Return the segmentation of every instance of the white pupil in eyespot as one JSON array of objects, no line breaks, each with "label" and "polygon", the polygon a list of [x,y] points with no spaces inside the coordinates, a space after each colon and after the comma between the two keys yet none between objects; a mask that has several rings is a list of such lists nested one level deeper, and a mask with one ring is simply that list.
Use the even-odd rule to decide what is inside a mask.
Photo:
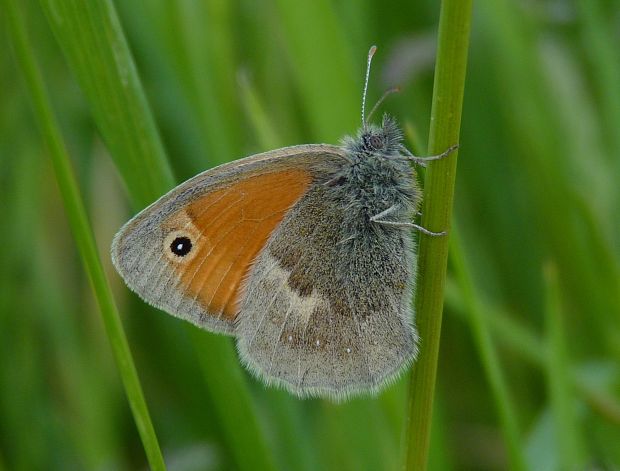
[{"label": "white pupil in eyespot", "polygon": [[182,257],[186,255],[191,251],[192,247],[192,242],[188,237],[180,236],[181,237],[176,237],[173,241],[170,246],[170,250],[177,256]]}]

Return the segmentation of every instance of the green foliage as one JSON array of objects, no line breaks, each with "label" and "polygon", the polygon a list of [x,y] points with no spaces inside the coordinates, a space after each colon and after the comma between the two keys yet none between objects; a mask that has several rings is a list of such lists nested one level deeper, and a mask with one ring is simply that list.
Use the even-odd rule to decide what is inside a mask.
[{"label": "green foliage", "polygon": [[[89,233],[94,235],[134,356],[154,428],[169,469],[399,470],[406,447],[402,435],[408,410],[407,377],[375,399],[361,398],[339,406],[316,400],[301,401],[257,383],[239,365],[229,339],[202,332],[144,305],[124,288],[108,262],[111,237],[124,221],[175,183],[213,165],[274,146],[308,142],[333,142],[358,126],[365,56],[370,44],[377,44],[369,97],[370,104],[389,86],[400,85],[403,91],[384,105],[419,142],[432,129],[430,152],[442,151],[457,134],[458,128],[429,129],[433,91],[433,61],[439,22],[439,2],[315,1],[152,1],[3,0],[0,5],[0,107],[0,211],[5,217],[0,265],[0,469],[143,469],[156,448],[142,444],[125,391],[97,300],[114,311]],[[620,204],[620,113],[619,0],[544,1],[477,0],[474,4],[454,200],[453,224],[440,340],[423,335],[421,350],[439,348],[428,470],[554,469],[620,468]],[[449,215],[451,195],[438,184],[452,163],[442,161],[426,171],[427,199],[422,222],[439,230],[436,210]],[[54,115],[72,162],[64,162],[65,177],[75,172],[83,200],[72,183],[55,176],[49,126]],[[51,99],[52,113],[47,117],[23,67],[25,55],[33,55]],[[12,28],[9,4],[19,7],[30,48],[19,46]],[[413,444],[417,427],[430,428],[431,412],[427,406],[408,429]],[[420,295],[439,279],[421,268]],[[441,85],[456,90],[463,85],[458,77],[445,76]]]},{"label": "green foliage", "polygon": [[116,305],[99,256],[83,202],[58,125],[51,109],[49,99],[38,67],[34,60],[18,6],[14,2],[8,0],[5,3],[12,40],[27,83],[28,91],[33,102],[35,114],[49,151],[69,224],[101,313],[106,330],[137,426],[140,433],[150,466],[154,470],[165,470],[165,465],[154,432],[129,348]]}]

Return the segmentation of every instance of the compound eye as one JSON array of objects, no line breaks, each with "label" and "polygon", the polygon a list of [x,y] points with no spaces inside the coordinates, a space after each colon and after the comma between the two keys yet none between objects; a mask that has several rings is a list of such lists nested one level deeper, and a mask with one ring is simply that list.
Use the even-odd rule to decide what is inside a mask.
[{"label": "compound eye", "polygon": [[189,238],[184,236],[180,236],[175,238],[170,245],[170,249],[173,254],[179,257],[183,257],[187,255],[192,249],[192,243]]},{"label": "compound eye", "polygon": [[367,149],[371,151],[378,150],[382,149],[383,145],[383,139],[379,135],[370,133],[365,135],[363,139],[364,144]]}]

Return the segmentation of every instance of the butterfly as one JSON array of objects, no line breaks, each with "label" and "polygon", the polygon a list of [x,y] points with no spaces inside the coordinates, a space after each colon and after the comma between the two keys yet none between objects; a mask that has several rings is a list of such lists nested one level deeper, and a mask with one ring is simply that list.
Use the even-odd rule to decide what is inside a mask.
[{"label": "butterfly", "polygon": [[368,55],[362,106],[362,127],[354,137],[345,137],[340,145],[315,144],[293,146],[254,155],[205,171],[176,187],[129,221],[112,240],[112,262],[130,289],[150,304],[209,331],[234,336],[241,361],[249,371],[269,385],[280,386],[301,397],[318,396],[339,401],[360,393],[376,393],[391,382],[416,358],[418,341],[412,309],[412,295],[415,283],[415,253],[412,229],[438,236],[412,222],[422,198],[411,165],[445,157],[454,147],[439,155],[425,158],[416,157],[405,148],[401,131],[394,120],[385,114],[380,125],[370,124],[363,114],[374,45]]}]

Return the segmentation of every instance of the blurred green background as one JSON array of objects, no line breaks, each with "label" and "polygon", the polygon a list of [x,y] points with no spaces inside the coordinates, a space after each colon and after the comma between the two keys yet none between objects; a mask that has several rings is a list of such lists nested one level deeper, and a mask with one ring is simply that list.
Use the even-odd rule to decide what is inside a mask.
[{"label": "blurred green background", "polygon": [[[318,400],[301,400],[264,387],[239,369],[227,339],[203,333],[149,307],[127,291],[112,268],[108,254],[112,235],[129,217],[171,186],[213,165],[275,147],[310,142],[334,142],[359,127],[362,83],[367,47],[378,44],[368,96],[372,104],[388,86],[401,85],[402,91],[383,105],[405,127],[411,149],[424,156],[430,112],[439,3],[432,0],[407,1],[167,0],[97,2],[26,0],[17,3],[79,181],[100,252],[111,281],[162,450],[170,470],[250,469],[255,450],[230,436],[243,436],[249,424],[235,419],[234,406],[214,384],[223,368],[248,387],[267,458],[279,470],[399,470],[403,421],[406,415],[406,377],[375,399],[358,399],[340,406]],[[495,470],[512,468],[497,411],[513,408],[520,446],[529,470],[620,470],[620,167],[620,0],[475,0],[455,200],[455,229],[447,285],[431,451],[430,470]],[[0,212],[3,216],[0,261],[0,469],[145,469],[147,464],[97,308],[69,228],[44,140],[38,129],[10,35],[4,0],[0,2]],[[492,360],[499,362],[508,387],[508,398],[494,396],[480,351],[483,336],[471,334],[476,317],[490,333]],[[129,45],[136,70],[127,66],[123,35]],[[123,92],[139,98],[124,102]],[[90,33],[103,42],[87,42]]]}]

